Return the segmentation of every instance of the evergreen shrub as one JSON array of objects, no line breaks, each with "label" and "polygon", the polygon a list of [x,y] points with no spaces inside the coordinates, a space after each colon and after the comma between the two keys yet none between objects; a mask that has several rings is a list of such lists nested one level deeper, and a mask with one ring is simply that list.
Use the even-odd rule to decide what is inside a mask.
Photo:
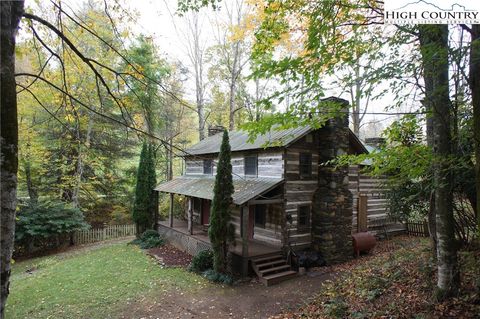
[{"label": "evergreen shrub", "polygon": [[197,255],[194,256],[188,268],[188,270],[196,273],[202,273],[205,271],[213,268],[213,251],[209,249],[208,250],[204,250],[200,251]]}]

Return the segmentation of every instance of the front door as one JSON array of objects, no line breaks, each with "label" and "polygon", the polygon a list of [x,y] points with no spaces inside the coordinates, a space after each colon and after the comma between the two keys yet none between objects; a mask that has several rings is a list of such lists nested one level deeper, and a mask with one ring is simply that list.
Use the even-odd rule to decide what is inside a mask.
[{"label": "front door", "polygon": [[254,233],[255,215],[255,207],[256,206],[252,205],[250,207],[249,205],[249,209],[248,228],[248,237],[249,239],[253,239]]},{"label": "front door", "polygon": [[207,225],[209,224],[210,210],[210,206],[211,202],[210,200],[202,199],[202,225]]}]

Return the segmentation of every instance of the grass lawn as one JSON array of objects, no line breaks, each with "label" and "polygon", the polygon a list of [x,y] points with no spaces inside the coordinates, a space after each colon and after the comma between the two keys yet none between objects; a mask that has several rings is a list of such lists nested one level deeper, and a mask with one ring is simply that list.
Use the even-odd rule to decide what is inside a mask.
[{"label": "grass lawn", "polygon": [[177,289],[193,292],[208,285],[204,279],[179,268],[163,269],[137,247],[123,243],[113,243],[94,249],[84,249],[52,256],[32,259],[14,264],[11,277],[10,294],[6,309],[6,318],[115,318],[118,310],[124,308],[129,303],[144,297],[157,295],[161,292],[167,293],[172,290]]}]

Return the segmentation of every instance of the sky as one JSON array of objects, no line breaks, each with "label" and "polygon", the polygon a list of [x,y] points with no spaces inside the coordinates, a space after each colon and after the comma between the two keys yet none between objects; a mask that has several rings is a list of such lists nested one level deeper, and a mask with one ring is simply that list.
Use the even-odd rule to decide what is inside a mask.
[{"label": "sky", "polygon": [[[124,4],[133,15],[135,11],[138,15],[137,23],[131,25],[132,30],[136,33],[142,33],[151,37],[160,49],[162,53],[169,61],[174,62],[180,61],[186,67],[190,66],[189,58],[186,52],[185,39],[181,32],[185,27],[185,20],[176,14],[177,0],[122,0]],[[214,12],[211,8],[202,9],[201,19],[202,29],[202,43],[207,47],[215,44],[215,20],[222,17],[225,12]],[[375,131],[368,134],[370,135],[376,135],[380,134],[380,127],[386,126],[398,116],[372,114],[365,116],[365,122],[372,121],[380,123],[370,127]],[[370,102],[369,112],[384,112],[384,108],[392,102],[393,96],[387,94],[386,96],[379,100]],[[187,99],[194,101],[194,85],[192,77],[186,83]],[[63,0],[73,8],[79,7],[82,1],[74,0]],[[418,106],[414,104],[405,106],[401,111],[408,111]],[[327,96],[332,95],[338,96],[340,92],[336,90],[327,91]],[[26,4],[34,5],[34,0],[27,0]],[[343,98],[348,99],[348,95],[342,95]],[[236,1],[234,0],[223,0],[226,1]]]},{"label": "sky", "polygon": [[[179,17],[175,15],[177,0],[135,0],[127,3],[140,14],[139,24],[135,28],[140,32],[148,33],[152,34],[156,42],[168,57],[182,61],[188,61],[188,57],[185,51],[185,47],[183,43],[183,39],[179,31],[184,26],[184,21]],[[202,23],[204,41],[208,46],[215,44],[214,32],[215,14],[212,9],[208,8],[203,10],[203,18]],[[398,116],[376,114],[367,114],[365,117],[365,123],[370,121],[379,123],[371,125],[369,135],[379,135],[382,128],[387,126],[394,120],[398,118]],[[377,101],[370,101],[369,112],[376,113],[385,112],[385,107],[392,103],[393,95],[387,94],[385,97]],[[410,111],[418,106],[417,104],[412,104],[404,106],[401,111]],[[339,95],[340,91],[332,90],[326,95]],[[340,97],[348,99],[347,94]],[[220,16],[225,13],[219,12]]]}]

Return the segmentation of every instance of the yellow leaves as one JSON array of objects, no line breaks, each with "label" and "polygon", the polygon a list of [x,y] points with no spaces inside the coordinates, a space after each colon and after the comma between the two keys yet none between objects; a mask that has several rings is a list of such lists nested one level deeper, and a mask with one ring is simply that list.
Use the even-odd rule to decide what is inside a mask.
[{"label": "yellow leaves", "polygon": [[144,117],[143,118],[142,114],[137,113],[133,115],[133,119],[135,123],[135,127],[137,128],[141,128],[142,129],[146,123]]},{"label": "yellow leaves", "polygon": [[120,33],[123,38],[128,38],[130,36],[130,32],[126,29],[124,30]]},{"label": "yellow leaves", "polygon": [[269,9],[273,11],[278,11],[281,7],[281,3],[278,1],[274,1],[276,2],[271,2],[269,6]]},{"label": "yellow leaves", "polygon": [[247,34],[249,30],[246,28],[240,25],[235,25],[230,28],[231,32],[229,38],[228,36],[229,41],[234,42],[239,42],[245,39]]},{"label": "yellow leaves", "polygon": [[67,122],[72,123],[75,121],[75,117],[71,114],[66,114],[65,117],[64,117]]}]

